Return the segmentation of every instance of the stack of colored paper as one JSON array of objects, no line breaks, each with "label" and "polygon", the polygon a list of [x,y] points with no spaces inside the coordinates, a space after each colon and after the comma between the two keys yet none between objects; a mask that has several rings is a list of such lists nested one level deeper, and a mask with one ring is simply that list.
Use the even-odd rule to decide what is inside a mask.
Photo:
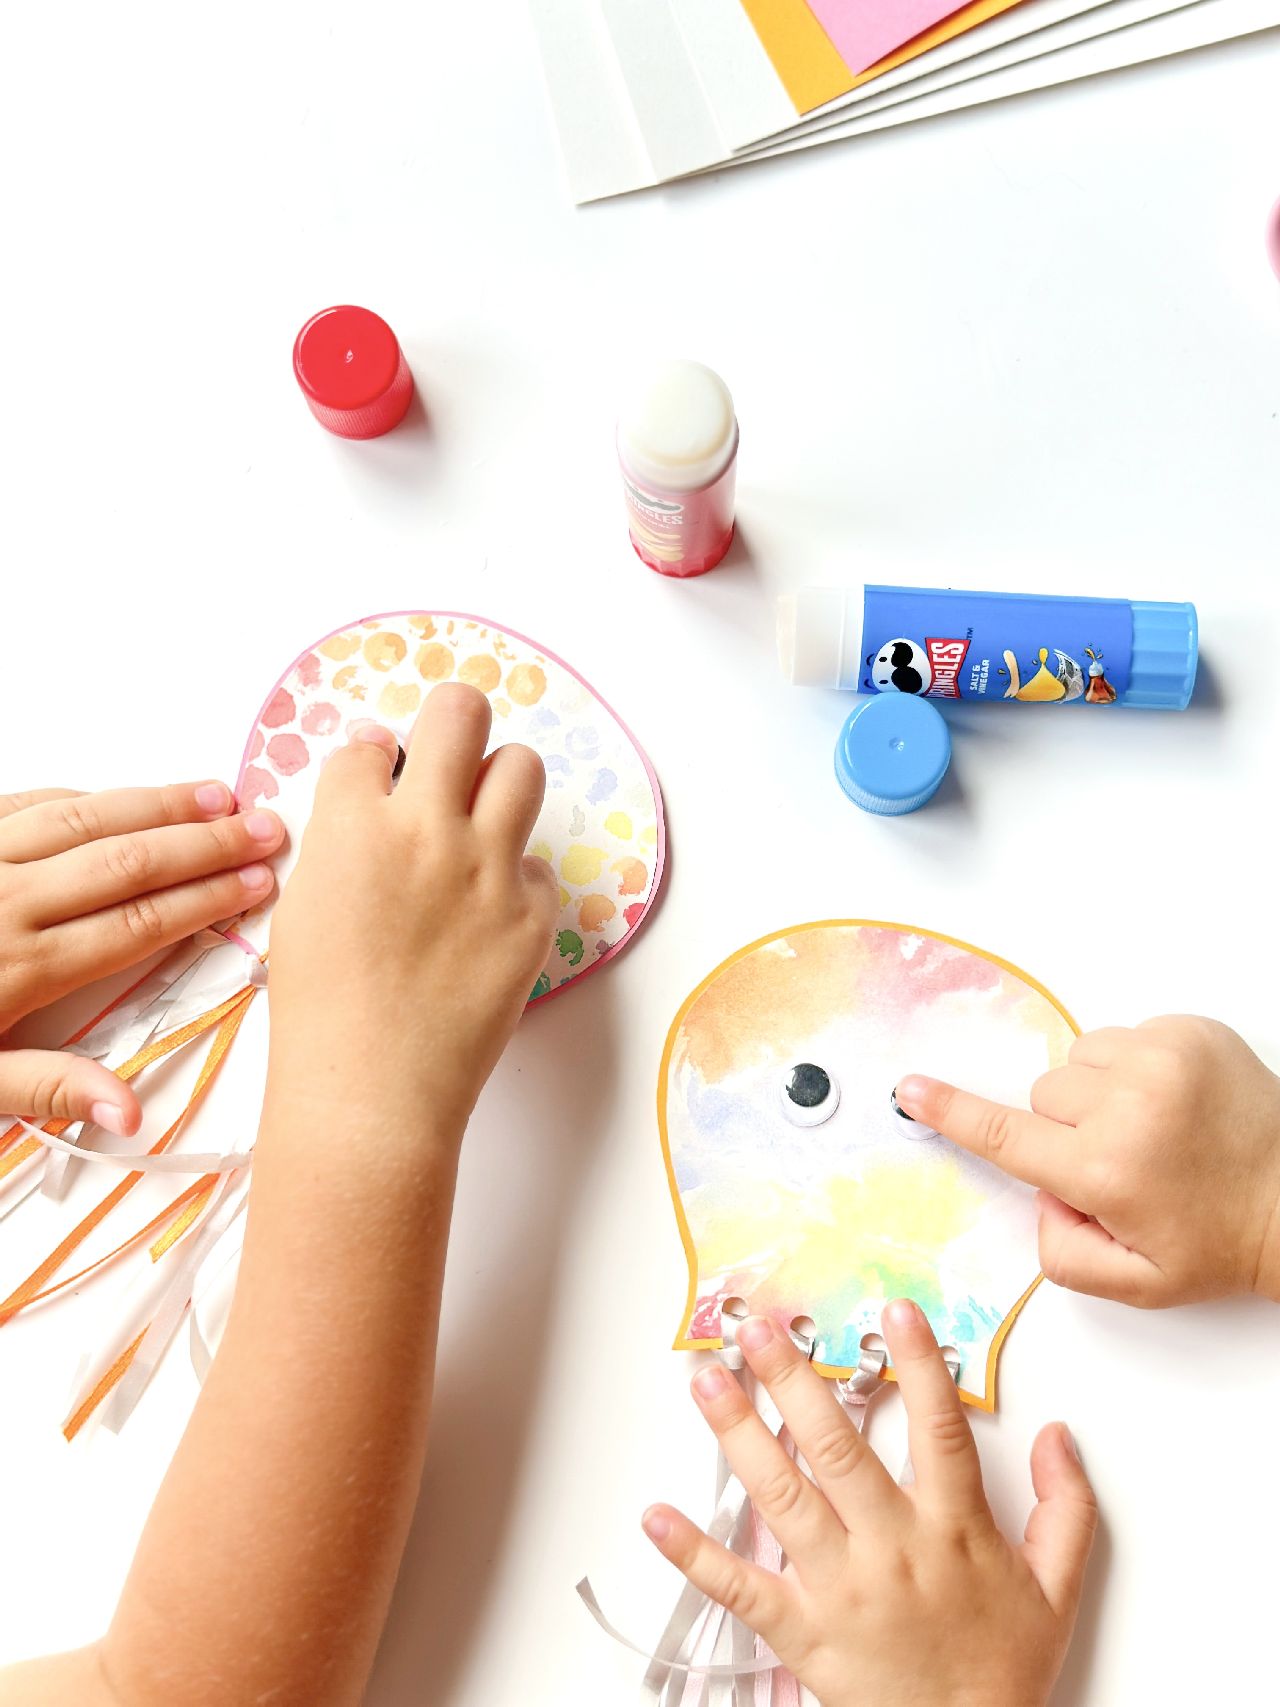
[{"label": "stack of colored paper", "polygon": [[530,0],[571,192],[582,203],[738,163],[848,138],[947,111],[1153,59],[1280,25],[1280,0],[966,0],[703,0]]}]

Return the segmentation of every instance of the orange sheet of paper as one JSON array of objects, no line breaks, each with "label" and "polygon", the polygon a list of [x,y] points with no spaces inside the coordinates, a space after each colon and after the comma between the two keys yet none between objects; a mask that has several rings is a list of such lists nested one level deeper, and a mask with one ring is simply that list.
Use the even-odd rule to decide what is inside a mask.
[{"label": "orange sheet of paper", "polygon": [[971,0],[938,24],[914,38],[858,75],[851,73],[804,0],[740,0],[762,44],[799,114],[808,113],[1013,7],[1020,0]]}]

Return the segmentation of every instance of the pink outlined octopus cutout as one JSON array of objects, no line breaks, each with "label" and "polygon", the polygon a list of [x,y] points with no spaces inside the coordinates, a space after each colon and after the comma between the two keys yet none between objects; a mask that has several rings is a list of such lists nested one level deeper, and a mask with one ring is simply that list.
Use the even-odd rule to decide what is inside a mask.
[{"label": "pink outlined octopus cutout", "polygon": [[[550,861],[560,884],[561,912],[552,951],[529,999],[548,997],[617,954],[642,922],[656,898],[665,862],[665,833],[660,789],[650,762],[623,722],[573,668],[537,642],[480,617],[450,612],[393,612],[361,619],[324,637],[294,660],[266,699],[246,746],[236,791],[242,809],[265,804],[285,819],[290,843],[275,865],[281,887],[293,867],[324,757],[347,740],[352,723],[372,717],[393,729],[403,744],[426,694],[441,681],[464,681],[488,695],[494,713],[493,746],[517,740],[539,751],[547,770],[547,796],[528,848]],[[246,916],[238,932],[260,954],[267,948],[270,903]]]}]

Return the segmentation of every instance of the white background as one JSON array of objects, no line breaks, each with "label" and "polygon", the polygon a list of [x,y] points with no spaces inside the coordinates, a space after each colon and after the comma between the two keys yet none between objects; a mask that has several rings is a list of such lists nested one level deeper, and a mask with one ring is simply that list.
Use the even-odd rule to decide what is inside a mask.
[{"label": "white background", "polygon": [[[1280,290],[1263,257],[1263,219],[1280,189],[1280,42],[1276,35],[576,213],[567,203],[522,6],[364,5],[10,7],[1,57],[3,137],[3,786],[111,784],[232,773],[264,690],[307,641],[370,609],[465,607],[537,636],[585,671],[647,745],[667,794],[672,852],[666,898],[625,958],[525,1023],[478,1112],[464,1159],[430,1467],[370,1707],[584,1707],[631,1698],[638,1666],[591,1626],[572,1589],[587,1569],[620,1622],[651,1635],[675,1586],[637,1530],[654,1496],[706,1508],[712,1459],[670,1344],[686,1289],[651,1107],[666,1026],[689,988],[736,946],[792,921],[845,914],[909,920],[970,940],[1029,967],[1089,1026],[1185,1008],[1222,1016],[1280,1065],[1274,841],[1280,641]],[[1146,1317],[1041,1288],[1007,1345],[998,1417],[977,1424],[998,1512],[1019,1527],[1029,1499],[1025,1452],[1041,1419],[1067,1416],[1098,1486],[1106,1520],[1057,1707],[1261,1698],[1273,1677],[1280,1315],[1248,1302]],[[1207,660],[1198,704],[1185,715],[974,709],[956,719],[955,772],[934,806],[901,823],[864,818],[835,789],[830,758],[845,702],[785,686],[772,659],[772,595],[795,584],[864,579],[1197,600]],[[69,1451],[56,1431],[75,1361],[114,1281],[0,1332],[1,1660],[96,1636],[196,1389],[185,1355],[172,1356],[125,1435]],[[740,409],[740,543],[720,571],[685,586],[650,575],[628,551],[609,435],[621,375],[650,349],[693,354],[726,375]],[[291,338],[307,314],[335,300],[368,303],[399,331],[426,409],[381,443],[342,444],[311,422],[289,374]],[[259,1065],[246,1043],[199,1130],[232,1144],[253,1129]],[[33,1204],[0,1227],[0,1277],[17,1278],[64,1221]]]}]

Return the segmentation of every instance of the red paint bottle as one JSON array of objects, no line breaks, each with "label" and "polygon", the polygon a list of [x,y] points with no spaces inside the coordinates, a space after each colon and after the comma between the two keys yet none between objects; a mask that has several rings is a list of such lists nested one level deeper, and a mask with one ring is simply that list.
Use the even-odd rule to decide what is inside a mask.
[{"label": "red paint bottle", "polygon": [[636,552],[651,569],[668,576],[688,577],[707,572],[723,559],[734,536],[734,499],[739,433],[732,398],[722,379],[711,370],[692,361],[667,361],[646,375],[636,387],[619,419],[617,441],[631,541]]},{"label": "red paint bottle", "polygon": [[403,419],[413,395],[413,377],[393,331],[382,318],[365,308],[347,305],[324,309],[310,318],[296,337],[293,353],[294,374],[312,413],[328,431],[347,439],[370,439],[388,432]]}]

